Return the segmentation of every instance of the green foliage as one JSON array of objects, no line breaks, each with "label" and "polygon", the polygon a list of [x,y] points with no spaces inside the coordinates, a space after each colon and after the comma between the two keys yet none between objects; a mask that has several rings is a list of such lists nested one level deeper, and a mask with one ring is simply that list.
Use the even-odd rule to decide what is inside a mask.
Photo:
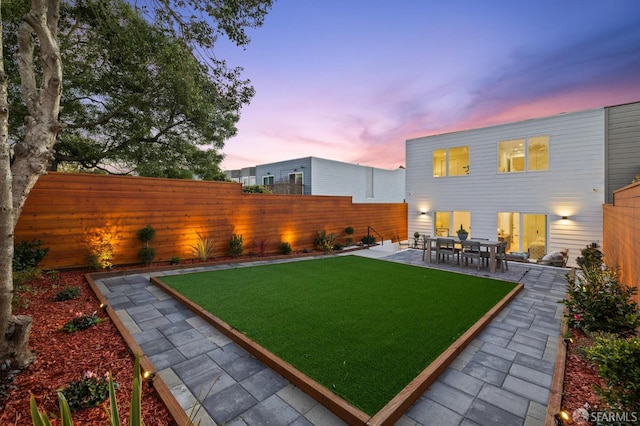
[{"label": "green foliage", "polygon": [[339,243],[335,243],[333,246],[333,250],[336,251],[338,251],[343,250],[344,246],[343,245]]},{"label": "green foliage", "polygon": [[593,345],[584,350],[588,359],[597,365],[599,375],[605,382],[607,388],[596,387],[596,391],[611,408],[620,412],[640,412],[640,339],[634,337],[626,339],[613,335],[602,334],[595,337]]},{"label": "green foliage", "polygon": [[567,306],[567,322],[570,327],[580,329],[589,332],[606,332],[620,334],[633,334],[640,323],[640,314],[637,303],[633,299],[633,295],[637,292],[637,288],[624,285],[618,281],[619,274],[615,269],[611,269],[604,262],[601,267],[586,267],[572,279],[568,278],[568,284],[567,297],[560,302]]},{"label": "green foliage", "polygon": [[138,252],[138,256],[144,264],[148,265],[152,263],[152,262],[155,257],[155,248],[151,247],[144,247]]},{"label": "green foliage", "polygon": [[334,234],[329,233],[325,230],[320,231],[316,231],[316,236],[314,239],[314,244],[316,248],[324,252],[325,254],[330,252],[333,250],[335,238]]},{"label": "green foliage", "polygon": [[468,234],[468,232],[465,228],[464,229],[462,224],[461,224],[459,229],[455,232],[460,234]]},{"label": "green foliage", "polygon": [[106,319],[98,317],[95,311],[92,315],[88,315],[80,313],[76,313],[76,315],[73,319],[69,321],[63,326],[62,330],[66,332],[71,333],[78,331],[87,329],[100,323],[106,321]]},{"label": "green foliage", "polygon": [[28,308],[31,302],[28,295],[32,292],[29,283],[35,279],[39,278],[41,275],[41,271],[37,268],[33,267],[20,271],[13,272],[13,284],[14,290],[12,300],[12,308]]},{"label": "green foliage", "polygon": [[148,246],[148,243],[152,241],[155,237],[156,231],[152,226],[146,225],[145,227],[138,230],[137,235],[138,239],[143,242],[143,248],[138,252],[138,256],[144,264],[148,265],[152,263],[152,262],[155,257],[155,249]]},{"label": "green foliage", "polygon": [[174,265],[176,264],[180,264],[182,261],[181,257],[177,256],[173,256],[170,260],[170,264]]},{"label": "green foliage", "polygon": [[242,235],[238,234],[232,234],[231,239],[229,245],[229,254],[234,258],[242,255],[244,250],[244,244]]},{"label": "green foliage", "polygon": [[[135,356],[132,386],[132,394],[130,406],[129,423],[130,426],[143,426],[141,410],[141,397],[142,379],[138,354]],[[109,372],[108,376],[107,389],[110,406],[107,412],[110,426],[120,426],[122,423],[119,416],[119,411],[115,394],[118,384],[113,380],[113,376]],[[66,399],[64,394],[65,390],[58,391],[58,403],[60,411],[60,426],[73,426],[73,422],[70,407],[71,402]],[[35,426],[51,426],[50,421],[45,411],[38,409],[34,396],[30,396],[30,410],[32,421]],[[103,392],[103,384],[101,383],[97,386],[88,386],[86,391],[80,391],[82,384],[76,387],[78,395],[85,395],[91,400],[99,400]],[[84,380],[95,376],[91,374],[85,374]],[[96,404],[100,404],[104,399]],[[94,388],[95,392],[90,390]]]},{"label": "green foliage", "polygon": [[288,242],[282,242],[280,245],[280,253],[284,255],[288,255],[292,252],[292,248],[290,243]]},{"label": "green foliage", "polygon": [[241,188],[244,193],[257,193],[272,194],[272,191],[267,188],[266,186],[262,185],[245,185]]},{"label": "green foliage", "polygon": [[108,398],[109,392],[109,379],[105,376],[98,377],[94,373],[87,371],[81,379],[70,383],[60,391],[68,402],[70,410],[74,412],[84,408],[96,407]]},{"label": "green foliage", "polygon": [[351,246],[353,243],[353,239],[351,236],[354,232],[354,228],[350,226],[347,226],[344,231],[347,236],[344,241],[346,246]]},{"label": "green foliage", "polygon": [[[240,109],[255,94],[249,80],[242,79],[242,68],[229,68],[224,61],[197,52],[210,52],[220,34],[244,34],[237,39],[248,44],[245,28],[261,25],[272,0],[242,1],[211,6],[198,0],[184,4],[152,2],[138,9],[124,0],[105,1],[89,0],[61,2],[58,35],[64,70],[64,88],[61,101],[60,121],[70,124],[59,136],[54,149],[54,164],[71,165],[81,171],[105,171],[152,176],[225,180],[219,166],[223,157],[220,153],[225,141],[235,134]],[[3,2],[3,20],[7,75],[12,78],[10,87],[19,87],[17,70],[16,39],[17,28],[28,8],[15,6],[7,10]],[[20,90],[9,90],[11,109],[9,131],[11,140],[22,140],[27,111],[20,99]]]},{"label": "green foliage", "polygon": [[581,251],[582,256],[576,259],[577,264],[583,269],[598,269],[602,267],[603,263],[603,254],[598,248],[597,244],[593,243],[594,244],[587,245],[585,249],[584,247]]},{"label": "green foliage", "polygon": [[89,229],[85,229],[84,235],[89,254],[88,255],[88,263],[90,268],[95,270],[110,269],[113,267],[112,260],[116,245],[119,238],[118,230],[116,226],[110,226],[105,224],[104,226]]},{"label": "green foliage", "polygon": [[149,242],[151,242],[155,237],[156,231],[152,226],[148,225],[145,226],[145,227],[138,230],[137,232],[137,236],[139,240],[143,242],[144,246],[147,247]]},{"label": "green foliage", "polygon": [[191,245],[192,252],[198,259],[202,261],[206,261],[210,258],[212,258],[215,252],[216,243],[212,235],[197,232],[197,240],[195,244]]},{"label": "green foliage", "polygon": [[362,237],[361,242],[366,245],[372,245],[376,243],[376,237],[372,235],[364,235],[366,236]]},{"label": "green foliage", "polygon": [[56,294],[54,298],[56,301],[62,301],[74,299],[78,297],[80,292],[78,287],[72,286],[67,286],[62,290],[56,293]]},{"label": "green foliage", "polygon": [[30,268],[34,268],[44,259],[50,248],[42,248],[43,240],[34,240],[28,241],[20,241],[14,245],[13,264],[13,271],[22,271]]}]

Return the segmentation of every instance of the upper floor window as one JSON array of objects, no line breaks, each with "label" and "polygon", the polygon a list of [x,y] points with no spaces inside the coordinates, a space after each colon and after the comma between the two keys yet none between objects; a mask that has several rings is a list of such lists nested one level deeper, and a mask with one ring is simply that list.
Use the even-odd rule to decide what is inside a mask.
[{"label": "upper floor window", "polygon": [[469,146],[461,146],[444,149],[438,149],[433,151],[433,177],[449,176],[469,175]]},{"label": "upper floor window", "polygon": [[262,181],[263,179],[263,185],[273,185],[274,183],[274,176],[272,175],[266,175],[268,176],[263,176]]},{"label": "upper floor window", "polygon": [[541,171],[548,170],[548,153],[549,139],[547,135],[527,138],[498,142],[498,172],[502,173],[530,171]]}]

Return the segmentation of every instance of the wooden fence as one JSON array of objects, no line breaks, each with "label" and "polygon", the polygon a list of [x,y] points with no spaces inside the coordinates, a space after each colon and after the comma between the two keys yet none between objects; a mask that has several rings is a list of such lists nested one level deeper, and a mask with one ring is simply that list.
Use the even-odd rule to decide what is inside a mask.
[{"label": "wooden fence", "polygon": [[313,248],[316,232],[324,230],[337,236],[342,244],[347,236],[343,231],[349,226],[354,228],[353,240],[358,242],[367,232],[368,227],[372,227],[386,240],[398,238],[407,239],[407,205],[399,203],[377,204],[353,204],[350,197],[290,195],[244,194],[239,183],[180,180],[83,174],[51,173],[40,178],[29,196],[17,226],[15,237],[16,241],[43,240],[49,252],[40,266],[45,269],[79,267],[87,266],[90,242],[111,241],[114,247],[112,264],[119,265],[139,263],[138,253],[142,246],[136,235],[138,230],[150,224],[156,231],[156,237],[150,244],[156,251],[155,261],[167,261],[174,257],[191,260],[196,257],[193,250],[199,235],[211,235],[216,244],[215,257],[227,256],[232,233],[242,235],[246,253],[278,253],[282,242],[290,243],[294,251]]},{"label": "wooden fence", "polygon": [[[622,188],[614,192],[614,201],[612,205],[606,204],[603,210],[603,246],[604,260],[609,265],[620,267],[621,282],[640,289],[640,181]],[[635,300],[640,304],[640,294],[636,294]]]}]

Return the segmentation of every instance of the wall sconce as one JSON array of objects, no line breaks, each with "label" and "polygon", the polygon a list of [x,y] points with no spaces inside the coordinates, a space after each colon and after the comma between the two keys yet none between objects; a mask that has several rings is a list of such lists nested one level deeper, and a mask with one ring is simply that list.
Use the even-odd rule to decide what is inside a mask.
[{"label": "wall sconce", "polygon": [[564,215],[566,216],[561,216],[561,219],[564,220],[568,220],[568,216]]},{"label": "wall sconce", "polygon": [[420,213],[421,215],[425,215],[428,213],[425,211],[421,211]]}]

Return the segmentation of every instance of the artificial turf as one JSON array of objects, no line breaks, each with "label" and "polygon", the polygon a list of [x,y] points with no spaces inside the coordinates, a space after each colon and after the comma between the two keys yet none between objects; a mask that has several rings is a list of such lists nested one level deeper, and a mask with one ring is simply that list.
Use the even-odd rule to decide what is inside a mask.
[{"label": "artificial turf", "polygon": [[321,259],[222,270],[175,276],[163,277],[162,281],[209,312],[218,317],[366,413],[372,415],[378,411],[514,287],[513,283],[355,256],[341,256]]}]

